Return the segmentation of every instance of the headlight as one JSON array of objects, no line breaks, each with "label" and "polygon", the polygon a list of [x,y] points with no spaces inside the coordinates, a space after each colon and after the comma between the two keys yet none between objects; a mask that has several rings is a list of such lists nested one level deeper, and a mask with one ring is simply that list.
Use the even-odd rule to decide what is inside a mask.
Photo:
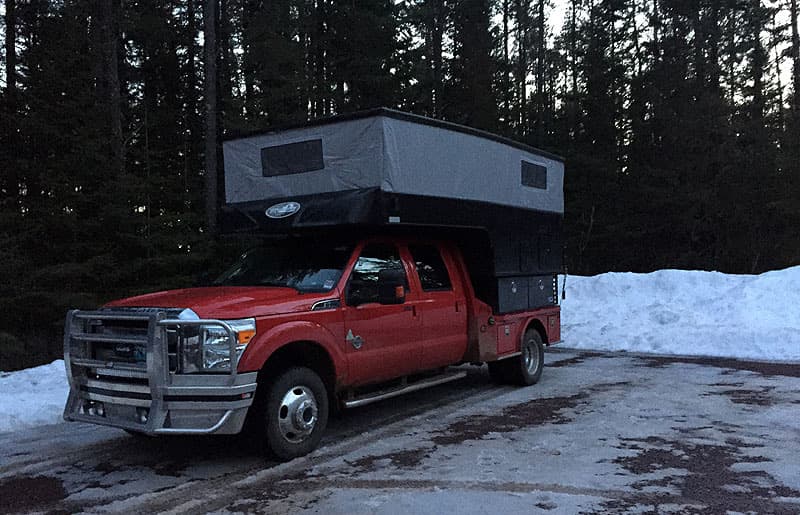
[{"label": "headlight", "polygon": [[[181,367],[182,372],[187,373],[207,371],[212,372],[229,372],[231,368],[231,348],[230,335],[224,327],[212,324],[195,327],[186,327],[182,338]],[[235,320],[223,320],[233,329],[236,340],[235,347],[238,362],[247,345],[256,333],[255,318]]]}]

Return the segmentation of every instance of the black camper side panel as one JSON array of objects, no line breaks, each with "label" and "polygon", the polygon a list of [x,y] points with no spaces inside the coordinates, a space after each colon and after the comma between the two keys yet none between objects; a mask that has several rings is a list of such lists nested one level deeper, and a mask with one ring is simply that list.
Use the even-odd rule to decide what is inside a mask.
[{"label": "black camper side panel", "polygon": [[[346,191],[280,199],[229,204],[222,213],[222,230],[228,233],[256,231],[268,234],[287,234],[319,229],[329,230],[347,228],[369,232],[411,231],[415,235],[455,240],[463,252],[477,296],[492,307],[497,314],[527,310],[557,304],[557,296],[555,292],[556,276],[562,269],[562,214],[528,210],[473,201],[391,194],[375,189],[358,189]],[[267,213],[271,207],[290,202],[296,205],[296,211],[284,217],[270,217]]]},{"label": "black camper side panel", "polygon": [[[374,189],[358,189],[286,198],[272,198],[264,200],[229,204],[223,207],[220,216],[220,225],[223,233],[259,232],[267,234],[288,234],[309,229],[357,226],[382,226],[385,220],[380,190]],[[291,210],[273,212],[272,207],[291,204]]]},{"label": "black camper side panel", "polygon": [[557,304],[556,277],[562,271],[563,215],[558,213],[529,210],[474,201],[403,195],[383,195],[385,219],[395,223],[425,226],[437,225],[453,228],[475,228],[474,232],[445,232],[445,237],[454,238],[453,234],[459,234],[459,243],[470,271],[475,291],[479,298],[491,305],[497,314],[534,309]]},{"label": "black camper side panel", "polygon": [[490,233],[492,239],[496,281],[496,296],[489,301],[497,313],[506,313],[557,305],[557,275],[562,269],[562,217],[556,214],[531,211],[522,211],[516,210],[505,217],[501,224],[495,225]]}]

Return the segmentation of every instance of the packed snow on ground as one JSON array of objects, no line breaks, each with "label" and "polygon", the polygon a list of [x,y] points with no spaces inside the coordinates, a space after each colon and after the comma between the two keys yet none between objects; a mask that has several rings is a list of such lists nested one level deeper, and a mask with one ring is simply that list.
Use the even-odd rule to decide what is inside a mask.
[{"label": "packed snow on ground", "polygon": [[800,361],[800,266],[758,275],[734,275],[715,272],[664,270],[646,274],[626,273],[607,273],[590,277],[568,276],[566,286],[566,298],[562,302],[562,335],[564,346],[583,349],[724,357],[757,360]]},{"label": "packed snow on ground", "polygon": [[50,364],[15,372],[0,372],[0,432],[14,431],[30,427],[59,422],[67,398],[68,388],[63,360],[57,360]]},{"label": "packed snow on ground", "polygon": [[[566,298],[562,303],[562,328],[563,346],[582,349],[689,355],[699,355],[761,360],[800,361],[800,267],[757,275],[733,275],[711,272],[664,270],[648,274],[608,273],[591,277],[568,276]],[[12,373],[0,372],[0,433],[60,421],[68,390],[63,361],[56,361],[47,365]]]}]

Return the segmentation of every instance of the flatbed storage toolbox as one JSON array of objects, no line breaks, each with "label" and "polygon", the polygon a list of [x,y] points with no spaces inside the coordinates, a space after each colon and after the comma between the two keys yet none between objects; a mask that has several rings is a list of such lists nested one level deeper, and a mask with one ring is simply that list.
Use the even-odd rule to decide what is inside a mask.
[{"label": "flatbed storage toolbox", "polygon": [[457,240],[463,248],[478,294],[499,314],[557,304],[555,276],[561,270],[564,166],[561,158],[495,135],[454,124],[387,109],[379,109],[319,120],[305,125],[231,139],[223,143],[226,206],[223,211],[222,225],[224,232],[257,231],[284,234],[316,229],[366,228],[394,230],[411,227],[415,232],[434,231]]}]

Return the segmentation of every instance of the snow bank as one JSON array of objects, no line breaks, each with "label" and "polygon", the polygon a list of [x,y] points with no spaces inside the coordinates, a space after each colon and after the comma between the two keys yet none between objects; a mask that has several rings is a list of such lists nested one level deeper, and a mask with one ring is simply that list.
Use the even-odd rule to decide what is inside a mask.
[{"label": "snow bank", "polygon": [[664,270],[646,274],[624,273],[608,273],[590,277],[568,276],[566,298],[562,304],[562,335],[565,346],[572,348],[666,354],[698,355],[758,360],[800,361],[800,266],[758,275],[734,275],[712,272]]},{"label": "snow bank", "polygon": [[39,425],[56,423],[62,420],[61,416],[68,394],[68,387],[63,359],[50,364],[15,372],[0,372],[0,432],[14,431]]}]

